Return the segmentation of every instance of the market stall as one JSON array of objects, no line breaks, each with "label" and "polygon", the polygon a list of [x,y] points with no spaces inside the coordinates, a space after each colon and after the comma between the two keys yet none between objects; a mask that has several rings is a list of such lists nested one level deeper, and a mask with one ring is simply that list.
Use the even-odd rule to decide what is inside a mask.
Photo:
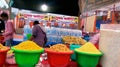
[{"label": "market stall", "polygon": [[[110,53],[113,51],[113,53],[114,53],[114,49],[119,49],[117,43],[118,43],[117,41],[119,37],[120,36],[116,33],[119,33],[119,27],[116,26],[119,26],[120,9],[120,5],[118,4],[120,4],[119,0],[94,0],[86,1],[78,0],[83,4],[79,4],[82,14],[80,15],[81,17],[81,28],[84,27],[82,30],[85,32],[89,32],[90,40],[94,45],[98,45],[98,46],[100,50],[101,51],[102,51],[104,55],[101,58],[100,65],[103,67],[119,67],[117,63],[114,63],[114,61],[118,61],[119,64],[119,60],[112,57],[120,56],[115,54],[119,53],[119,51],[115,51],[116,52],[118,52],[114,54]],[[110,45],[112,43],[110,42],[115,43],[117,44],[115,45]],[[97,34],[93,36],[92,35],[91,37],[91,33]],[[108,39],[104,39],[109,37],[107,37],[107,36],[111,37]],[[116,36],[117,38],[117,39],[115,38]],[[95,17],[92,16],[97,16]],[[113,37],[114,39],[111,38]],[[108,45],[106,45],[107,43]]]},{"label": "market stall", "polygon": [[[110,0],[112,1],[106,0],[83,0],[79,0],[80,3],[83,3],[78,5],[82,7],[81,9],[80,7],[81,13],[80,18],[79,18],[75,16],[71,16],[58,14],[48,13],[41,13],[28,10],[24,10],[17,8],[12,8],[12,14],[14,14],[15,15],[11,17],[14,18],[13,23],[15,27],[16,32],[15,32],[13,41],[13,45],[10,49],[2,44],[0,44],[0,55],[3,59],[0,59],[0,67],[4,67],[3,66],[7,67],[11,66],[12,67],[59,67],[119,67],[119,39],[119,30],[120,24],[119,26],[120,18],[120,10],[119,12],[120,7],[119,4],[120,4],[118,0]],[[38,19],[41,28],[43,29],[47,36],[47,42],[44,47],[40,47],[39,45],[34,42],[29,40],[32,34],[33,22]],[[79,23],[78,19],[81,19],[81,22]],[[78,29],[78,26],[80,26],[81,30]],[[106,7],[101,7],[101,6],[105,6]],[[107,3],[108,5],[104,4]],[[117,49],[118,51],[115,50]]]},{"label": "market stall", "polygon": [[[40,24],[41,27],[44,28],[45,31],[47,35],[48,43],[46,45],[47,47],[49,43],[50,46],[50,42],[58,43],[62,43],[62,37],[65,36],[73,36],[82,37],[82,32],[79,30],[77,30],[78,21],[78,17],[72,16],[62,15],[58,14],[46,13],[42,14],[32,13],[32,11],[24,10],[19,11],[16,15],[16,16],[14,20],[16,31],[19,31],[15,33],[17,34],[15,35],[19,34],[20,36],[20,33],[22,37],[23,35],[23,39],[22,39],[23,41],[27,40],[27,34],[31,34],[32,33],[31,31],[33,24],[34,19],[35,20],[38,20]],[[19,10],[17,8],[13,8],[12,12],[15,13],[14,9],[15,10]],[[15,39],[17,39],[16,37]],[[71,31],[72,30],[74,31]]]}]

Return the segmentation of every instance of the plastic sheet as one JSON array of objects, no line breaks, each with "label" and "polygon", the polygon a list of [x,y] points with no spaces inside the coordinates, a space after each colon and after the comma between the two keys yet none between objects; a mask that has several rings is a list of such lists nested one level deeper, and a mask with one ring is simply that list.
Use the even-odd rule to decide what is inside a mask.
[{"label": "plastic sheet", "polygon": [[100,62],[102,66],[103,67],[120,67],[120,59],[119,61],[120,57],[120,24],[103,24],[102,26],[101,24],[100,35],[100,39],[99,43],[100,47],[99,45],[100,50],[104,53],[103,57],[101,58],[101,62]]}]

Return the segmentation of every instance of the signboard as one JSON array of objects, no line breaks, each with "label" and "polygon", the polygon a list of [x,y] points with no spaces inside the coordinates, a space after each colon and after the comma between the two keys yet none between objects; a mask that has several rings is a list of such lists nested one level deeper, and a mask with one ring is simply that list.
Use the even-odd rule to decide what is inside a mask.
[{"label": "signboard", "polygon": [[66,21],[70,22],[73,22],[78,23],[78,17],[68,16],[70,17],[66,16],[64,17],[64,21],[68,22]]},{"label": "signboard", "polygon": [[62,20],[63,20],[63,16],[55,15],[57,16],[53,15],[50,15],[50,21]]},{"label": "signboard", "polygon": [[19,14],[19,17],[25,18],[29,18],[40,19],[48,21],[49,19],[48,15],[44,14]]}]

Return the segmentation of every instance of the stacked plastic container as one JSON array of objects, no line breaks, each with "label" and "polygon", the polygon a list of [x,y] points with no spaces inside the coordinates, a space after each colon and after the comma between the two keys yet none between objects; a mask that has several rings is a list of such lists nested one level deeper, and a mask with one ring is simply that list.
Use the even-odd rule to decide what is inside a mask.
[{"label": "stacked plastic container", "polygon": [[[77,30],[67,29],[62,28],[48,27],[44,27],[46,34],[47,32],[47,36],[48,42],[51,42],[62,43],[62,37],[65,36],[72,36],[81,37],[82,35],[82,34],[81,30]],[[72,30],[72,31],[71,32],[71,30]]]}]

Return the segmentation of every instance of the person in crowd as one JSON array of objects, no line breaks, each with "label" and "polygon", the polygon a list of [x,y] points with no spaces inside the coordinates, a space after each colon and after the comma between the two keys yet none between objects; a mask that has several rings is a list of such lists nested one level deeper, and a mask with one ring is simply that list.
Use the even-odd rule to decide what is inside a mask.
[{"label": "person in crowd", "polygon": [[4,17],[3,19],[4,14],[1,14],[0,17],[0,34],[2,34],[4,32],[5,28]]},{"label": "person in crowd", "polygon": [[4,15],[0,14],[0,43],[5,44],[4,42],[4,38],[3,35],[2,35],[5,30],[5,25],[4,21],[2,17]]},{"label": "person in crowd", "polygon": [[46,35],[46,34],[42,28],[40,26],[39,21],[34,21],[33,25],[32,34],[31,38],[29,39],[33,41],[41,47],[45,47],[44,46],[47,40]]},{"label": "person in crowd", "polygon": [[95,48],[99,48],[99,43],[100,33],[99,32],[93,36],[93,37],[88,41],[92,43],[97,47]]},{"label": "person in crowd", "polygon": [[13,24],[9,19],[8,21],[9,17],[8,14],[4,12],[2,14],[1,12],[1,17],[5,24],[5,30],[3,34],[2,35],[4,36],[5,40],[5,46],[11,47],[12,46],[13,36],[14,32],[14,28]]}]

